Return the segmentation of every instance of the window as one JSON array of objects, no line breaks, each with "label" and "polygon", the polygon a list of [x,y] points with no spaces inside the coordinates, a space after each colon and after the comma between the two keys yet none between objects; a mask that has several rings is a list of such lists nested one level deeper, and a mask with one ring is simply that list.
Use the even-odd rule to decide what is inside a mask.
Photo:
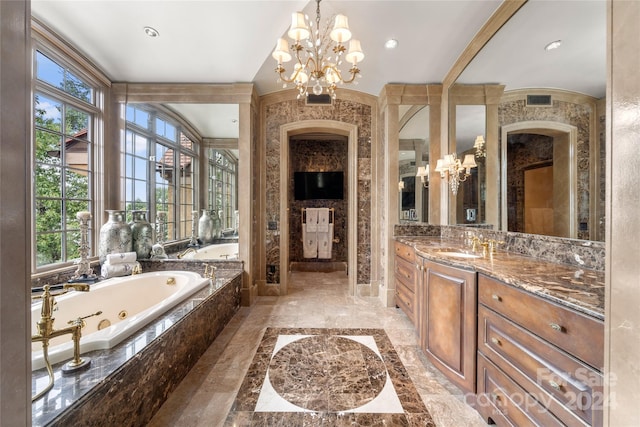
[{"label": "window", "polygon": [[34,129],[33,138],[33,179],[34,230],[35,242],[32,262],[37,270],[45,267],[69,262],[79,256],[79,224],[75,216],[78,211],[93,211],[94,164],[92,160],[95,143],[95,122],[100,111],[95,102],[97,89],[79,77],[80,73],[74,71],[60,60],[55,60],[37,48],[34,53],[35,79],[34,83],[33,116]]},{"label": "window", "polygon": [[125,190],[125,209],[130,220],[132,210],[149,210],[149,221],[154,223],[157,213],[162,211],[167,213],[167,223],[164,236],[156,236],[164,241],[176,240],[190,237],[192,226],[192,212],[197,201],[194,168],[197,163],[197,145],[181,131],[178,123],[167,117],[149,106],[127,104],[126,109],[126,134],[122,152],[124,165],[122,178]]},{"label": "window", "polygon": [[222,229],[236,228],[236,221],[237,199],[236,188],[237,176],[237,159],[231,152],[214,149],[208,149],[209,175],[209,185],[208,208],[217,212],[220,217]]}]

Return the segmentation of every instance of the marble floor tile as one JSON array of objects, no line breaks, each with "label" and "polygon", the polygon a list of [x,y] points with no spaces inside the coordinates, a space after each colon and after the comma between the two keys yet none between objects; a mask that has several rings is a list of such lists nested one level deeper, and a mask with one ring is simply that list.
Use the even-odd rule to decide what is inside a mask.
[{"label": "marble floor tile", "polygon": [[[355,297],[348,295],[348,280],[344,272],[292,272],[288,296],[259,297],[253,307],[243,307],[170,396],[151,421],[149,426],[230,426],[351,426],[356,425],[379,426],[487,426],[475,410],[465,403],[465,396],[428,362],[419,348],[414,326],[399,309],[383,307],[377,297]],[[314,365],[317,371],[325,364],[330,375],[317,372],[315,379],[307,384],[303,371]],[[264,393],[259,412],[255,410],[268,372],[270,389]],[[349,329],[351,334],[323,334],[323,332]],[[350,366],[349,374],[335,367],[345,364],[345,359]],[[242,399],[247,390],[251,390],[250,399]],[[376,402],[375,397],[381,395],[385,403]],[[291,405],[288,411],[280,412],[285,405]],[[341,390],[340,399],[335,398],[336,390]],[[285,335],[284,341],[277,342],[280,335]],[[367,330],[352,333],[360,328]]]}]

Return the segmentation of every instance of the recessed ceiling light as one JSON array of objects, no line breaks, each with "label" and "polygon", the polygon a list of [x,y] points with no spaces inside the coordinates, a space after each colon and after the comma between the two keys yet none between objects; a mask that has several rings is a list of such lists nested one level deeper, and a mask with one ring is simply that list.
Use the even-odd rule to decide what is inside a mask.
[{"label": "recessed ceiling light", "polygon": [[561,46],[562,42],[561,40],[556,40],[546,45],[544,49],[547,51],[548,51],[559,48]]},{"label": "recessed ceiling light", "polygon": [[144,28],[144,32],[150,37],[155,38],[155,37],[159,37],[159,32],[155,29],[149,26],[145,26]]},{"label": "recessed ceiling light", "polygon": [[397,47],[398,45],[398,41],[395,39],[390,39],[385,42],[385,48],[389,49],[393,49]]}]

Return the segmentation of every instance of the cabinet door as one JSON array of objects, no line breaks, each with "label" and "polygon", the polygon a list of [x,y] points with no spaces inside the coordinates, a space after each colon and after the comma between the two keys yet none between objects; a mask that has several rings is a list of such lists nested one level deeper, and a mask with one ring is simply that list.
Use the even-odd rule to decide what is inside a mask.
[{"label": "cabinet door", "polygon": [[465,391],[475,392],[476,379],[477,289],[475,272],[456,268],[425,260],[423,264],[421,313],[421,345],[430,361],[453,382]]}]

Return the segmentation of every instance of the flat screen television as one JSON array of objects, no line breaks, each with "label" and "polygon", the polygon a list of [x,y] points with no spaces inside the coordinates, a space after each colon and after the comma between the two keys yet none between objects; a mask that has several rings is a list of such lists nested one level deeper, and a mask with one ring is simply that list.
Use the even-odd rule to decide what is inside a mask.
[{"label": "flat screen television", "polygon": [[296,200],[329,199],[344,199],[344,194],[343,186],[344,178],[344,173],[341,171],[333,171],[331,172],[294,172],[294,194]]}]

